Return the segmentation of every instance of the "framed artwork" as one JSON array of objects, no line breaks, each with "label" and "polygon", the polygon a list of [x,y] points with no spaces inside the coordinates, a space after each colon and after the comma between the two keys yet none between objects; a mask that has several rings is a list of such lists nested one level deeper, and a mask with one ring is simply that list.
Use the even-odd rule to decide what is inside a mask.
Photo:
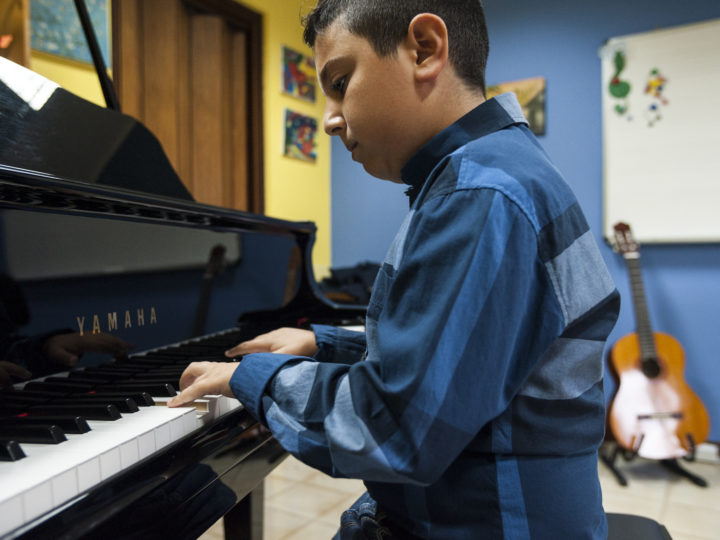
[{"label": "framed artwork", "polygon": [[528,121],[531,131],[536,135],[544,135],[546,131],[546,79],[543,77],[536,77],[492,85],[487,87],[487,99],[506,92],[511,92],[515,93],[522,108],[524,114]]},{"label": "framed artwork", "polygon": [[[92,63],[90,52],[73,0],[31,0],[30,7],[31,29],[31,47],[36,50],[55,55],[71,60],[86,63]],[[110,67],[111,58],[110,54],[108,0],[85,0],[88,11],[106,66]]]},{"label": "framed artwork", "polygon": [[314,103],[316,99],[316,72],[314,60],[310,57],[283,45],[282,50],[282,91],[286,94]]},{"label": "framed artwork", "polygon": [[317,157],[316,152],[317,119],[286,109],[285,112],[285,131],[284,154],[285,156],[305,161],[314,163]]}]

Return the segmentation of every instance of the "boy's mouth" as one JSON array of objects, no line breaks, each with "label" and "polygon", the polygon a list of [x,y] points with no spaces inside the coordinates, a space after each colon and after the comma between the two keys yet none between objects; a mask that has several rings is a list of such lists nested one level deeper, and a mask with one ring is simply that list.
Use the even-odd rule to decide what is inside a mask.
[{"label": "boy's mouth", "polygon": [[356,148],[358,143],[354,141],[352,142],[348,142],[346,145],[347,150],[352,153],[355,148]]}]

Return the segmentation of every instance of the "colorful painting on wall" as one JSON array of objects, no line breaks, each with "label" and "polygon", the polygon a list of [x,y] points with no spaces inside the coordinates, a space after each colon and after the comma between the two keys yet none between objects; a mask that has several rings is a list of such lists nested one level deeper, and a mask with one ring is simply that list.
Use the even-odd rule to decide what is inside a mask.
[{"label": "colorful painting on wall", "polygon": [[283,45],[282,50],[282,76],[283,92],[294,97],[297,97],[311,102],[315,102],[316,96],[316,82],[315,84],[316,73],[314,59]]},{"label": "colorful painting on wall", "polygon": [[316,161],[316,147],[317,119],[286,109],[285,112],[285,132],[284,155],[290,157],[313,163]]},{"label": "colorful painting on wall", "polygon": [[528,120],[531,131],[536,135],[544,135],[546,131],[546,79],[542,77],[531,78],[492,85],[487,87],[487,98],[489,99],[500,94],[507,92],[511,92],[515,93],[522,108],[525,116]]},{"label": "colorful painting on wall", "polygon": [[[77,11],[73,0],[31,0],[30,6],[31,18],[31,47],[40,51],[60,56],[67,59],[87,63],[92,63],[89,47],[82,29]],[[108,0],[86,0],[86,5],[106,66],[110,67],[111,60],[110,55]]]}]

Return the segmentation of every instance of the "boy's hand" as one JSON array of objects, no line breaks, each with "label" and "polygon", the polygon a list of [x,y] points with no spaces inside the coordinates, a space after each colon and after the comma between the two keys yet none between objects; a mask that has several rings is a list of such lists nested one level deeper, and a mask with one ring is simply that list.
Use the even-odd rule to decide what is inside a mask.
[{"label": "boy's hand", "polygon": [[243,342],[225,352],[225,356],[230,358],[258,352],[266,352],[286,354],[301,356],[311,357],[317,352],[318,348],[315,341],[315,337],[312,331],[293,328],[282,328],[260,335],[251,340]]},{"label": "boy's hand", "polygon": [[16,377],[22,379],[27,379],[31,377],[31,372],[21,366],[8,361],[0,361],[0,388],[10,387],[13,384],[12,377]]},{"label": "boy's hand", "polygon": [[177,407],[191,402],[205,395],[221,394],[228,397],[234,397],[229,384],[231,378],[239,363],[211,362],[192,362],[185,370],[180,379],[180,388],[181,392],[168,402],[168,407]]},{"label": "boy's hand", "polygon": [[77,333],[67,333],[52,336],[43,344],[43,353],[55,363],[69,367],[75,365],[83,353],[90,352],[106,353],[118,357],[126,356],[132,345],[117,337],[107,333],[81,335]]}]

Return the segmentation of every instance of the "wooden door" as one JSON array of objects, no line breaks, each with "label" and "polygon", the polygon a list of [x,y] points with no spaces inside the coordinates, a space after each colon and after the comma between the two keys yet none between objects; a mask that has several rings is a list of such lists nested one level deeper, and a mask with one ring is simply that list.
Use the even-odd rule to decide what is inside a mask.
[{"label": "wooden door", "polygon": [[30,7],[29,0],[0,0],[0,55],[18,64],[29,67],[30,63]]},{"label": "wooden door", "polygon": [[116,0],[112,3],[113,39],[113,72],[122,111],[140,120],[157,136],[181,179],[198,202],[261,213],[263,209],[261,58],[261,16],[231,0]]}]

